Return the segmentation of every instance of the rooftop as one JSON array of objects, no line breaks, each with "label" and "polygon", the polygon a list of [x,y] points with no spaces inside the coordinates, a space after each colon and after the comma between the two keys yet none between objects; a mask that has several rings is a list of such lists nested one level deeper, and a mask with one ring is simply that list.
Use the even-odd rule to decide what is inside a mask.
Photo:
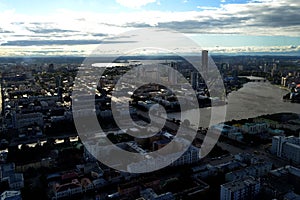
[{"label": "rooftop", "polygon": [[231,182],[221,185],[221,187],[227,188],[229,190],[233,192],[238,191],[244,188],[249,186],[258,184],[260,182],[256,180],[252,177],[250,177],[242,180],[240,180]]}]

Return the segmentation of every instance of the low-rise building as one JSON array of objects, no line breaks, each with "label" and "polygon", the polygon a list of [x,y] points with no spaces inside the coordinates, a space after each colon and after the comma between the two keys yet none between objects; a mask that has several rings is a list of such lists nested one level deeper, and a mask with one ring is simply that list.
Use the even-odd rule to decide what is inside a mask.
[{"label": "low-rise building", "polygon": [[294,191],[296,192],[300,190],[300,169],[292,166],[287,166],[279,168],[270,171],[268,178],[263,181],[263,185],[264,193],[268,196],[273,199],[284,199],[286,194],[291,192]]},{"label": "low-rise building", "polygon": [[33,125],[37,125],[41,127],[43,127],[44,124],[43,115],[42,113],[37,113],[19,114],[13,113],[13,124],[14,128],[19,129],[23,127],[31,126]]},{"label": "low-rise building", "polygon": [[22,200],[21,193],[20,191],[4,191],[1,195],[0,200]]},{"label": "low-rise building", "polygon": [[221,133],[223,136],[228,137],[229,134],[232,134],[240,131],[239,130],[237,127],[224,124],[225,123],[220,123],[222,124],[218,124],[211,126],[211,130],[212,132]]},{"label": "low-rise building", "polygon": [[141,197],[142,197],[146,200],[175,200],[175,199],[174,195],[170,192],[169,192],[162,194],[159,195],[154,192],[153,189],[149,188],[148,188],[144,190],[141,190],[140,193]]},{"label": "low-rise building", "polygon": [[206,165],[193,167],[192,170],[193,174],[192,177],[194,178],[198,177],[202,179],[212,176],[216,176],[218,174],[218,170],[217,167],[213,166],[209,164]]},{"label": "low-rise building", "polygon": [[266,175],[271,171],[272,167],[272,163],[266,162],[262,162],[264,163],[258,163],[254,165],[252,165],[244,169],[239,170],[227,173],[225,176],[226,181],[233,181],[243,179],[249,176],[255,177],[260,177]]},{"label": "low-rise building", "polygon": [[81,181],[82,188],[84,192],[94,189],[94,185],[93,184],[89,178],[82,178]]},{"label": "low-rise building", "polygon": [[231,182],[221,185],[220,198],[220,200],[236,200],[255,199],[255,198],[258,194],[260,190],[260,182],[252,177],[248,177],[248,178],[236,181]]},{"label": "low-rise building", "polygon": [[258,134],[263,133],[268,131],[269,125],[267,123],[261,122],[263,123],[245,123],[241,128],[243,132],[254,135],[254,134]]},{"label": "low-rise building", "polygon": [[285,196],[284,194],[283,200],[300,200],[300,195],[297,194],[293,192],[291,192],[287,193]]},{"label": "low-rise building", "polygon": [[73,179],[72,182],[60,185],[61,184],[56,184],[53,186],[54,196],[55,199],[60,199],[65,197],[69,197],[77,194],[81,194],[83,192],[82,187],[82,186],[77,179]]},{"label": "low-rise building", "polygon": [[236,170],[246,166],[247,165],[240,162],[236,161],[228,161],[230,162],[222,163],[216,166],[219,172],[225,173],[224,172]]},{"label": "low-rise building", "polygon": [[5,182],[5,180],[8,184],[10,189],[14,190],[18,190],[24,187],[24,181],[23,174],[21,173],[15,173],[15,164],[13,163],[7,163],[9,164],[4,164],[0,165],[0,182]]},{"label": "low-rise building", "polygon": [[[149,169],[153,169],[155,167],[162,166],[160,167],[173,166],[178,166],[182,165],[195,163],[199,161],[200,159],[199,157],[200,149],[192,145],[182,154],[182,152],[177,152],[173,153],[163,156],[157,154],[155,158],[148,156],[147,159],[137,162],[128,164],[127,169],[128,171],[133,172],[138,172],[142,169],[146,169],[145,172]],[[138,151],[141,154],[145,154],[146,156],[146,152],[140,148],[142,150]]]},{"label": "low-rise building", "polygon": [[263,160],[257,157],[253,154],[247,153],[240,153],[235,155],[234,156],[235,160],[251,165],[249,164],[256,164],[262,161]]},{"label": "low-rise building", "polygon": [[219,134],[220,134],[224,137],[240,142],[242,142],[243,138],[243,134],[241,133],[239,128],[235,126],[232,126],[221,123],[222,124],[213,125],[211,128],[212,133]]}]

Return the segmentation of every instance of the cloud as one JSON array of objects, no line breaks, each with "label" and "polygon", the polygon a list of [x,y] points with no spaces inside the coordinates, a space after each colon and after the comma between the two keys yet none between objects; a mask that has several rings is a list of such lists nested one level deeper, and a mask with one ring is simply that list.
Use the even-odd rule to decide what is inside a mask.
[{"label": "cloud", "polygon": [[125,27],[129,27],[142,28],[146,28],[153,27],[149,24],[145,23],[141,23],[137,22],[138,23],[133,22],[131,23],[127,23],[123,26]]},{"label": "cloud", "polygon": [[[251,0],[245,3],[236,4],[227,2],[218,7],[206,7],[200,6],[193,11],[182,11],[136,10],[129,12],[118,12],[114,13],[98,12],[90,12],[63,10],[58,10],[50,14],[39,16],[34,16],[27,14],[19,14],[12,10],[0,12],[0,19],[7,19],[1,22],[0,31],[0,43],[5,43],[6,47],[12,47],[12,45],[17,45],[29,47],[31,45],[45,46],[50,45],[84,45],[97,43],[105,38],[111,38],[111,40],[117,40],[116,34],[139,28],[157,27],[162,28],[170,28],[185,33],[199,34],[203,33],[222,34],[253,35],[259,35],[274,36],[278,35],[296,37],[300,37],[300,1],[296,0]],[[157,0],[117,0],[121,5],[131,8],[139,8],[148,4],[158,2]],[[276,51],[294,51],[300,47],[297,46],[291,50],[287,47],[274,47]],[[260,49],[251,47],[250,51],[263,51]],[[239,51],[239,49],[228,49],[227,47],[226,51]],[[243,48],[240,48],[241,51],[247,51]],[[264,50],[275,51],[269,48]]]},{"label": "cloud", "polygon": [[0,29],[0,33],[14,33],[11,31],[5,30],[1,28]]},{"label": "cloud", "polygon": [[[58,46],[52,45],[50,46],[46,46],[42,47],[38,46],[23,46],[17,47],[3,46],[1,47],[0,56],[59,56],[63,55],[64,56],[72,55],[73,56],[85,56],[91,54],[95,48],[99,45],[86,45],[64,46]],[[300,46],[279,46],[263,47],[245,46],[242,47],[204,47],[212,54],[220,54],[243,55],[293,55],[298,56],[300,52]],[[192,49],[191,51],[187,51],[187,49],[176,49],[176,52],[189,53],[199,53],[201,49]],[[103,55],[111,55],[121,53],[116,50],[114,50],[103,52]]]},{"label": "cloud", "polygon": [[296,55],[298,56],[300,52],[300,47],[298,46],[278,46],[262,47],[248,46],[244,46],[242,47],[225,47],[221,48],[217,47],[211,48],[207,48],[209,51],[215,54],[246,54],[265,55],[271,55],[269,54],[278,55]]},{"label": "cloud", "polygon": [[55,45],[79,45],[98,44],[108,44],[127,43],[132,43],[135,41],[118,41],[116,40],[112,41],[104,40],[106,41],[96,40],[18,40],[14,41],[9,41],[0,45],[1,46],[36,46]]},{"label": "cloud", "polygon": [[[66,10],[60,10],[48,16],[42,17],[38,20],[35,18],[27,16],[20,16],[12,12],[4,13],[0,13],[0,18],[4,17],[9,20],[0,26],[4,30],[21,34],[26,34],[30,35],[35,34],[41,35],[51,33],[51,35],[68,34],[73,37],[81,33],[89,33],[94,34],[101,33],[111,35],[117,34],[134,28],[153,27],[171,28],[186,33],[228,33],[258,35],[273,35],[300,36],[300,11],[299,13],[300,3],[298,0],[256,0],[241,4],[236,4],[230,3],[224,4],[219,7],[208,7],[198,6],[199,10],[195,11],[156,11],[138,10],[131,12],[108,13],[74,12]],[[128,1],[118,0],[119,2],[136,7],[152,2],[156,2],[156,0],[144,0]]]},{"label": "cloud", "polygon": [[155,0],[116,0],[117,3],[125,7],[132,8],[134,9],[139,8],[146,5],[151,3],[155,3],[157,1]]},{"label": "cloud", "polygon": [[98,37],[103,37],[107,36],[107,34],[99,33],[95,33],[91,35]]},{"label": "cloud", "polygon": [[218,7],[202,6],[197,6],[198,9],[207,10],[218,10]]},{"label": "cloud", "polygon": [[52,28],[44,28],[46,29],[35,27],[37,28],[31,29],[32,28],[27,28],[27,30],[28,30],[35,33],[40,33],[44,34],[51,33],[65,33],[69,32],[74,33],[72,32],[77,32],[79,31],[69,30],[64,29]]}]

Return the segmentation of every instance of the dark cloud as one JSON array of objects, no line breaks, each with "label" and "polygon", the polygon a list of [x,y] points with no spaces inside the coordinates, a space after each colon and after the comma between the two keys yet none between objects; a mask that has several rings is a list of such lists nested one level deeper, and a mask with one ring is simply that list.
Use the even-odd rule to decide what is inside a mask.
[{"label": "dark cloud", "polygon": [[55,33],[68,33],[66,32],[72,33],[77,32],[79,31],[69,30],[64,29],[50,28],[27,28],[27,30],[28,30],[35,33],[40,34]]},{"label": "dark cloud", "polygon": [[204,33],[212,30],[226,27],[227,28],[231,28],[236,27],[236,24],[240,24],[250,19],[249,17],[240,17],[242,18],[234,17],[226,17],[228,18],[218,19],[213,19],[213,18],[204,21],[196,20],[177,21],[165,22],[158,23],[156,27],[172,29],[184,32],[190,32]]},{"label": "dark cloud", "polygon": [[152,27],[152,26],[146,23],[136,23],[132,22],[134,23],[127,23],[123,26],[125,27],[129,27],[142,28],[147,28]]},{"label": "dark cloud", "polygon": [[249,17],[243,17],[227,16],[221,19],[215,19],[212,17],[206,17],[206,19],[205,20],[201,19],[203,17],[199,17],[199,19],[191,20],[180,21],[160,22],[156,24],[158,25],[152,26],[151,25],[144,23],[127,23],[124,27],[145,28],[152,27],[165,28],[186,32],[207,32],[207,29],[212,30],[212,29],[226,26],[227,28],[236,26],[236,24],[244,23],[246,21],[252,19]]},{"label": "dark cloud", "polygon": [[[273,2],[264,0],[249,1],[249,3],[239,4],[223,4],[220,8],[213,10],[202,10],[191,14],[190,20],[178,20],[177,13],[174,11],[174,19],[171,15],[168,22],[162,15],[162,19],[159,15],[155,26],[146,21],[142,22],[137,18],[137,22],[129,22],[122,24],[113,24],[112,21],[94,22],[96,26],[107,26],[125,28],[129,27],[138,28],[146,28],[153,27],[173,29],[185,33],[216,33],[243,34],[288,35],[290,34],[294,36],[300,34],[300,0],[274,0]],[[20,40],[15,42],[9,42],[5,45],[17,44],[26,45],[38,43],[43,45],[50,44],[98,44],[101,40],[82,40],[86,37],[91,39],[91,36],[98,37],[106,37],[110,40],[122,40],[122,38],[117,37],[108,37],[110,35],[99,32],[84,32],[86,30],[76,31],[76,25],[73,30],[67,30],[68,28],[59,27],[58,23],[50,22],[37,22],[25,23],[21,20],[10,24],[23,27],[32,32],[26,37],[32,39],[32,41],[23,41],[20,34]],[[70,38],[70,36],[78,36],[81,40],[61,40],[60,39]],[[77,21],[84,21],[88,24],[90,20],[83,18],[77,17]],[[0,28],[0,33],[13,33],[11,32]],[[57,40],[53,40],[41,41],[51,36]],[[41,40],[34,40],[40,37]]]},{"label": "dark cloud", "polygon": [[14,32],[2,29],[1,27],[0,29],[0,33],[14,33]]},{"label": "dark cloud", "polygon": [[287,5],[275,8],[269,10],[262,8],[261,9],[256,11],[257,15],[253,15],[254,22],[253,20],[253,25],[261,26],[274,27],[278,27],[299,26],[300,24],[300,7],[296,7]]},{"label": "dark cloud", "polygon": [[[198,17],[190,20],[161,22],[158,22],[155,27],[164,28],[168,28],[189,33],[196,33],[227,32],[226,29],[235,29],[243,32],[248,31],[256,32],[255,28],[260,28],[265,27],[266,31],[273,30],[268,28],[282,28],[283,31],[290,31],[294,32],[300,30],[300,2],[297,0],[286,0],[285,4],[278,4],[270,2],[260,1],[259,1],[246,4],[226,5],[221,9],[212,11],[206,15],[200,12]],[[143,23],[128,23],[124,26],[139,28],[144,28],[151,27],[149,24]],[[293,27],[299,27],[296,29]]]},{"label": "dark cloud", "polygon": [[107,34],[101,33],[96,33],[92,34],[92,36],[99,37],[103,37],[107,36]]},{"label": "dark cloud", "polygon": [[38,26],[39,25],[52,25],[56,23],[53,22],[32,22],[29,24],[36,25]]}]

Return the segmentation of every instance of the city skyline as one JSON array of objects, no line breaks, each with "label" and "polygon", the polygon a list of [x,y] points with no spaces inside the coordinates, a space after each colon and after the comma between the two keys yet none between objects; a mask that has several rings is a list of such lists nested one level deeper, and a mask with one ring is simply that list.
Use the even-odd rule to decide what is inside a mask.
[{"label": "city skyline", "polygon": [[[111,1],[72,1],[67,0],[46,2],[42,4],[34,0],[22,2],[16,0],[6,1],[1,0],[0,5],[0,16],[2,20],[0,27],[0,56],[36,56],[59,55],[86,56],[98,46],[103,40],[116,43],[121,42],[117,35],[129,31],[133,31],[140,28],[165,28],[175,30],[184,34],[193,40],[201,47],[207,49],[213,54],[269,54],[298,55],[300,48],[299,32],[300,28],[298,11],[300,4],[297,0],[249,0],[221,0],[205,1],[183,0],[174,1],[166,0],[136,0],[125,1],[121,0]],[[125,42],[134,42],[134,38],[128,37]]]}]

